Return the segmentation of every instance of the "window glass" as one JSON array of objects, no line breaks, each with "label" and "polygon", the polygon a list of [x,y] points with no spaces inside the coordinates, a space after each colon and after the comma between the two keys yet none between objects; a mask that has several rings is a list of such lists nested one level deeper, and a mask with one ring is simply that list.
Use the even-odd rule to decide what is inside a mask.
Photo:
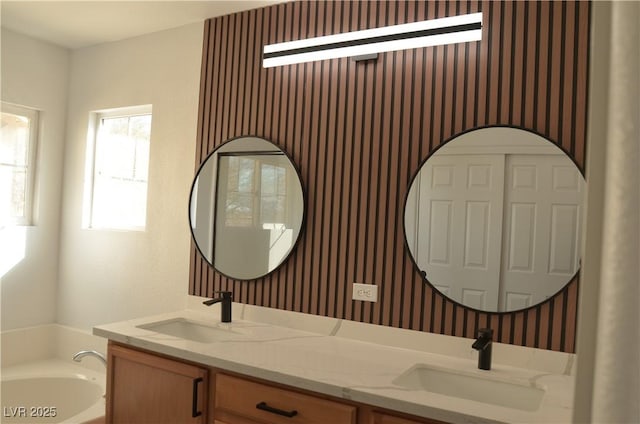
[{"label": "window glass", "polygon": [[35,169],[34,163],[37,138],[37,132],[38,112],[27,108],[3,103],[2,106],[0,136],[0,227],[11,224],[18,225],[30,225],[33,196],[33,185]]},{"label": "window glass", "polygon": [[125,109],[97,114],[97,123],[93,163],[93,183],[90,228],[101,228],[144,230],[146,223],[147,193],[151,128],[152,116],[148,107],[149,113],[130,113]]}]

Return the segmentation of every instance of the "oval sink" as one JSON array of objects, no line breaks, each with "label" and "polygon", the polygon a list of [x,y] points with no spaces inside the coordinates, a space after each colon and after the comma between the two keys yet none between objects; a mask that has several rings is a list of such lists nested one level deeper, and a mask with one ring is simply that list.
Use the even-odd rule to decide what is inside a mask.
[{"label": "oval sink", "polygon": [[482,371],[487,375],[478,375],[455,370],[442,369],[422,364],[418,364],[409,369],[392,382],[396,385],[413,390],[423,390],[444,395],[511,408],[529,411],[534,411],[538,409],[545,394],[545,390],[531,385],[527,380],[505,380],[491,375],[491,371]]},{"label": "oval sink", "polygon": [[208,343],[222,341],[229,341],[245,337],[242,333],[233,328],[231,324],[207,325],[194,321],[182,318],[173,319],[150,323],[136,326],[139,328],[163,334],[203,343]]}]

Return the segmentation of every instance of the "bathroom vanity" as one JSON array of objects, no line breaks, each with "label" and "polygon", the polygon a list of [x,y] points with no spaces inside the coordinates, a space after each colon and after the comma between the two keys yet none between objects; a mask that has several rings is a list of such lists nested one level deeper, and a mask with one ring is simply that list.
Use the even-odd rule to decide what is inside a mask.
[{"label": "bathroom vanity", "polygon": [[107,392],[107,422],[177,422],[242,424],[247,423],[331,423],[372,424],[460,422],[570,422],[573,393],[572,365],[574,355],[498,344],[494,345],[494,363],[490,372],[477,369],[477,353],[471,349],[472,340],[371,325],[244,305],[234,304],[234,317],[231,323],[220,323],[216,311],[189,310],[94,327],[94,334],[109,338]]},{"label": "bathroom vanity", "polygon": [[440,423],[440,421],[410,416],[360,403],[352,402],[263,380],[154,353],[128,347],[115,343],[109,343],[109,355],[111,366],[109,370],[107,422],[200,423],[230,424],[237,423],[288,423],[381,424]]}]

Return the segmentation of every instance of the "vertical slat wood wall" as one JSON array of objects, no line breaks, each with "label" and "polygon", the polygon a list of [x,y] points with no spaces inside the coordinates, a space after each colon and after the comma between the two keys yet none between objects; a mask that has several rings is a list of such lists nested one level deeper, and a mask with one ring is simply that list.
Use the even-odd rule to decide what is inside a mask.
[{"label": "vertical slat wood wall", "polygon": [[[258,135],[276,143],[291,156],[301,172],[307,205],[306,225],[297,246],[287,262],[269,277],[250,282],[238,282],[215,273],[191,246],[190,294],[209,297],[216,290],[232,290],[237,302],[470,338],[478,327],[492,326],[500,342],[571,352],[575,349],[578,278],[549,301],[526,311],[498,314],[477,312],[449,301],[423,281],[414,267],[404,242],[403,215],[405,197],[412,177],[431,150],[460,132],[488,125],[507,125],[533,130],[558,143],[584,171],[586,134],[589,24],[590,4],[585,2],[369,1],[310,2],[287,3],[212,19],[205,22],[196,166],[221,142],[240,135]],[[346,58],[265,69],[261,65],[262,46],[272,43],[473,12],[483,11],[483,41],[381,54],[376,62],[356,63]],[[379,302],[371,304],[351,301],[351,283],[376,283],[379,287]]]}]

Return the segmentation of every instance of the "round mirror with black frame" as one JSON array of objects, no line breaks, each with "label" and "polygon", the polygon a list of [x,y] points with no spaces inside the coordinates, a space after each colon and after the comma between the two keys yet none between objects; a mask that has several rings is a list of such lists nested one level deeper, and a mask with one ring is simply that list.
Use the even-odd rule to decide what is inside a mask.
[{"label": "round mirror with black frame", "polygon": [[580,244],[585,186],[583,175],[571,158],[553,142],[533,132],[517,128],[492,126],[476,129],[457,135],[442,145],[424,161],[412,181],[406,198],[404,221],[406,244],[415,265],[428,283],[454,302],[476,310],[490,312],[509,312],[529,308],[555,295],[574,279],[580,268]]},{"label": "round mirror with black frame", "polygon": [[289,156],[272,142],[258,137],[242,136],[225,142],[210,153],[197,171],[191,190],[189,209],[189,217],[192,236],[197,248],[204,259],[220,273],[235,280],[253,280],[266,276],[284,263],[294,248],[303,227],[305,202],[300,175]]}]

